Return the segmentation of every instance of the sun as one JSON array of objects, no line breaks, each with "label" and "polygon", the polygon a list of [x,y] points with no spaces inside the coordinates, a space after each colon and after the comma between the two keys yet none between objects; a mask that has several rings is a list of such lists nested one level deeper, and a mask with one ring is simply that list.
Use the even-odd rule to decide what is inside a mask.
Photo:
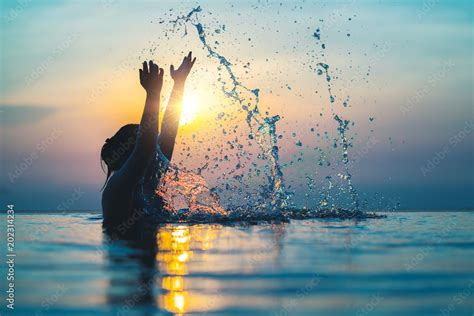
[{"label": "sun", "polygon": [[197,115],[198,111],[198,101],[196,97],[196,96],[190,94],[186,94],[183,98],[182,108],[180,120],[180,126],[183,126],[192,123],[195,119]]}]

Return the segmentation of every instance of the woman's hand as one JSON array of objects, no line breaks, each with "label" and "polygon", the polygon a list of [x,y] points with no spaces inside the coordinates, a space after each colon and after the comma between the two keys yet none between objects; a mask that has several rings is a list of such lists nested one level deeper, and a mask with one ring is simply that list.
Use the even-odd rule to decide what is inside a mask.
[{"label": "woman's hand", "polygon": [[140,78],[140,82],[143,87],[146,91],[148,95],[153,96],[159,96],[163,85],[163,81],[164,69],[160,68],[150,60],[148,65],[146,61],[142,63],[144,68],[139,70]]},{"label": "woman's hand", "polygon": [[173,65],[170,66],[170,73],[176,84],[177,83],[184,84],[184,83],[192,68],[196,59],[196,58],[192,59],[192,52],[188,52],[190,53],[183,59],[182,63],[179,67],[179,68],[175,70]]}]

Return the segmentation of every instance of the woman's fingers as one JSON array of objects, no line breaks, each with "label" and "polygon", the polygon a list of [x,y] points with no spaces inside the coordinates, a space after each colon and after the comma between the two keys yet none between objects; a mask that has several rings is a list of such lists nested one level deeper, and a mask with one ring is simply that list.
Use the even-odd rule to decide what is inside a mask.
[{"label": "woman's fingers", "polygon": [[149,63],[149,72],[152,73],[153,71],[154,66],[153,61],[150,60]]},{"label": "woman's fingers", "polygon": [[[159,74],[161,68],[151,60],[148,62],[143,62],[143,70],[140,69],[140,79],[143,80],[146,75],[151,74]],[[173,70],[174,72],[174,67]]]}]

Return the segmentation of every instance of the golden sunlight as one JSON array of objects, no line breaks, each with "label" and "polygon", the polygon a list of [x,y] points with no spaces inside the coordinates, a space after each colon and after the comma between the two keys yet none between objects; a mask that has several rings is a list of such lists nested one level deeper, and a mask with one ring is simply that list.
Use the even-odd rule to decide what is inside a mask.
[{"label": "golden sunlight", "polygon": [[180,120],[180,126],[183,126],[191,123],[196,118],[198,111],[199,104],[196,95],[186,93],[183,97],[182,110]]},{"label": "golden sunlight", "polygon": [[158,233],[158,243],[160,250],[157,255],[157,260],[163,265],[159,268],[165,272],[171,274],[162,279],[162,288],[167,291],[162,297],[162,303],[166,310],[175,313],[181,313],[185,312],[187,307],[188,295],[184,288],[184,278],[181,276],[187,274],[186,264],[189,260],[192,254],[190,250],[190,229],[186,226],[169,226]]},{"label": "golden sunlight", "polygon": [[209,298],[186,291],[185,285],[186,283],[185,276],[187,275],[188,265],[193,255],[192,249],[206,250],[211,246],[213,241],[218,238],[219,226],[204,227],[198,226],[191,227],[183,225],[166,225],[157,232],[158,250],[156,257],[159,264],[159,269],[164,275],[161,281],[161,287],[165,292],[158,298],[160,306],[170,312],[179,314],[184,313],[190,309],[199,309],[202,304],[202,301]]}]

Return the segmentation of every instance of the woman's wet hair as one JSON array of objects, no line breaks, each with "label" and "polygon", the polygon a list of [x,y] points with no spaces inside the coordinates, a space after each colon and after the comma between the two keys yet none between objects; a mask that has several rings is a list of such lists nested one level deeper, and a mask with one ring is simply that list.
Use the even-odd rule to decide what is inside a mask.
[{"label": "woman's wet hair", "polygon": [[116,171],[120,169],[126,161],[134,149],[136,142],[137,135],[139,126],[138,124],[127,124],[119,129],[113,137],[106,139],[105,143],[101,150],[101,159],[103,163],[102,168],[104,163],[107,168],[107,174],[106,183],[114,171]]}]

